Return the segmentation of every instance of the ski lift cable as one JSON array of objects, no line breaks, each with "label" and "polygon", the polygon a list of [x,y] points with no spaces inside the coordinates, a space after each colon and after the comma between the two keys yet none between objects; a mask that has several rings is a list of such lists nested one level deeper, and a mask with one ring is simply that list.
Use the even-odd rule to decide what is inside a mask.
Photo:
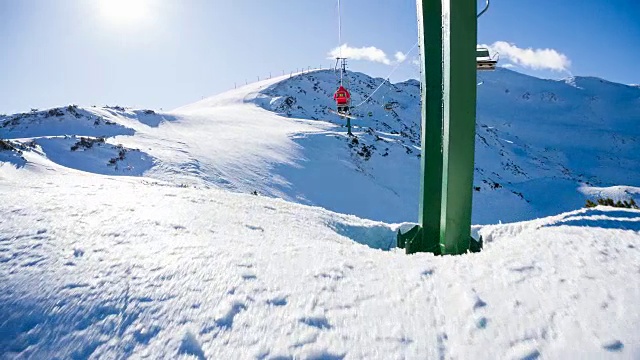
[{"label": "ski lift cable", "polygon": [[341,53],[342,48],[341,33],[341,4],[340,0],[338,0],[338,45],[339,57],[342,57],[342,51]]},{"label": "ski lift cable", "polygon": [[490,0],[486,0],[486,4],[482,11],[478,14],[477,13],[477,18],[480,18],[484,13],[488,11],[490,4]]},{"label": "ski lift cable", "polygon": [[[367,98],[360,103],[352,107],[353,108],[359,107],[360,106],[368,101],[382,86],[387,81],[389,81],[389,77],[395,72],[404,61],[402,62],[398,62],[398,63],[384,79],[382,83],[370,94],[367,97]],[[408,57],[410,53],[414,50],[419,43],[419,41],[418,41],[407,51],[405,56]]]},{"label": "ski lift cable", "polygon": [[[337,0],[338,25],[338,56],[336,59],[336,70],[339,60],[342,59],[342,44],[341,27],[342,29],[341,22],[341,1]],[[340,86],[343,86],[343,73],[341,70],[340,75]]]}]

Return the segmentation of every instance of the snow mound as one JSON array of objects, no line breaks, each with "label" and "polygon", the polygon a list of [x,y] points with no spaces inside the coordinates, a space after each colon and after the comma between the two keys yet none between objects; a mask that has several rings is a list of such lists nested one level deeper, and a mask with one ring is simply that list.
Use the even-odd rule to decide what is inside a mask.
[{"label": "snow mound", "polygon": [[151,169],[155,162],[153,157],[135,148],[128,148],[118,143],[113,144],[116,137],[128,138],[139,132],[144,133],[145,129],[156,127],[165,122],[175,120],[172,116],[165,114],[157,114],[151,110],[135,110],[118,107],[109,107],[85,109],[74,105],[70,106],[7,116],[0,119],[0,139],[5,138],[13,139],[27,155],[13,154],[8,158],[5,154],[0,161],[11,161],[17,166],[21,167],[32,161],[42,164],[49,161],[67,168],[107,175],[118,175],[139,176]]},{"label": "snow mound", "polygon": [[578,190],[592,199],[611,199],[615,201],[625,201],[631,199],[636,199],[640,198],[640,187],[623,186],[601,187],[584,186]]},{"label": "snow mound", "polygon": [[63,108],[55,108],[44,111],[33,111],[29,113],[24,113],[6,117],[0,122],[0,138],[30,138],[46,136],[72,135],[95,136],[131,135],[135,132],[131,129],[104,118],[92,112],[73,105]]},{"label": "snow mound", "polygon": [[153,166],[153,158],[137,149],[130,149],[123,146],[106,143],[104,138],[72,137],[50,137],[37,139],[35,142],[46,155],[48,159],[60,165],[70,168],[98,174],[113,175],[139,176],[143,174]]},{"label": "snow mound", "polygon": [[0,139],[0,167],[7,163],[18,168],[25,166],[26,160],[22,155],[22,146],[18,143],[10,141],[7,141]]}]

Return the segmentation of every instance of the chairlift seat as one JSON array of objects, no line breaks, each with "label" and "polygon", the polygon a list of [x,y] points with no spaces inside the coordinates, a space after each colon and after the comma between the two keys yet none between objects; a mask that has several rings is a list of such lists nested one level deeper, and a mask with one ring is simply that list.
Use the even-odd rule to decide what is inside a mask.
[{"label": "chairlift seat", "polygon": [[497,62],[498,61],[492,60],[477,60],[477,70],[495,70]]},{"label": "chairlift seat", "polygon": [[477,70],[495,70],[498,61],[497,57],[497,53],[492,57],[488,49],[486,48],[477,48],[476,54]]}]

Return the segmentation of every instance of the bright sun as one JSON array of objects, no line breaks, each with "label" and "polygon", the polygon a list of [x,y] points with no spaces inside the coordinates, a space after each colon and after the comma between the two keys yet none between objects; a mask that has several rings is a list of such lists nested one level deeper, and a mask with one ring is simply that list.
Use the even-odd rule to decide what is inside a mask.
[{"label": "bright sun", "polygon": [[102,16],[113,22],[117,23],[120,25],[135,23],[146,19],[149,15],[149,0],[99,0],[99,8]]}]

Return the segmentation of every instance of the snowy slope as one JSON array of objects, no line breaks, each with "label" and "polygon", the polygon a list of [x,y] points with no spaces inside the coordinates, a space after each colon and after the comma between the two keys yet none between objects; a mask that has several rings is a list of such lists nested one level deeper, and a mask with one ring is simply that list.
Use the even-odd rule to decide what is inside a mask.
[{"label": "snowy slope", "polygon": [[[640,89],[593,78],[579,77],[558,81],[538,79],[504,69],[499,69],[495,72],[479,74],[474,207],[474,222],[485,223],[522,220],[574,209],[585,203],[583,187],[593,186],[640,185],[640,98]],[[354,110],[361,120],[353,121],[360,128],[358,134],[360,143],[375,147],[370,158],[359,167],[380,188],[392,190],[399,195],[396,199],[385,199],[384,203],[414,208],[418,189],[417,172],[419,168],[419,83],[412,80],[399,84],[386,83],[366,102]],[[345,123],[325,110],[332,107],[331,93],[335,86],[335,75],[328,70],[280,82],[264,91],[265,99],[258,99],[261,106],[287,116],[311,119],[327,119],[337,124]],[[354,104],[361,104],[382,81],[359,73],[350,73],[350,87],[354,96]],[[359,191],[358,186],[367,182],[357,179],[350,188]],[[385,190],[377,189],[360,198],[376,196]],[[329,208],[349,211],[339,204],[323,205]],[[630,198],[632,194],[618,193],[615,198]],[[384,110],[384,104],[392,104],[393,111]],[[387,215],[381,219],[397,221],[395,217]],[[305,186],[300,180],[296,186]]]},{"label": "snowy slope", "polygon": [[640,284],[636,281],[640,268],[640,211],[599,208],[573,212],[527,222],[476,228],[487,242],[483,252],[454,257],[436,257],[430,254],[407,255],[392,247],[397,227],[271,198],[204,188],[182,187],[146,178],[103,176],[62,167],[33,152],[23,153],[28,162],[23,168],[0,166],[0,193],[3,201],[0,216],[0,358],[35,359],[67,358],[242,359],[422,359],[426,358],[531,359],[537,358],[632,359],[640,358],[640,311]]},{"label": "snowy slope", "polygon": [[[214,187],[248,193],[254,192],[387,222],[415,221],[418,207],[420,138],[419,110],[419,83],[413,80],[397,84],[385,83],[370,99],[366,98],[383,81],[360,73],[349,73],[349,86],[353,93],[354,112],[360,118],[353,121],[356,138],[347,137],[343,120],[328,112],[332,105],[331,95],[336,85],[336,75],[331,71],[317,71],[262,81],[165,113],[117,108],[88,108],[68,107],[33,113],[12,115],[0,119],[0,138],[24,142],[35,140],[39,150],[54,162],[73,168],[103,174],[141,175],[178,184]],[[473,223],[490,223],[525,220],[577,209],[604,188],[616,200],[637,197],[640,178],[638,163],[640,151],[640,89],[594,78],[578,77],[557,81],[538,79],[504,69],[479,75]],[[105,143],[97,142],[95,147],[69,151],[82,137],[105,138]],[[384,110],[384,104],[392,104],[392,111]]]}]

